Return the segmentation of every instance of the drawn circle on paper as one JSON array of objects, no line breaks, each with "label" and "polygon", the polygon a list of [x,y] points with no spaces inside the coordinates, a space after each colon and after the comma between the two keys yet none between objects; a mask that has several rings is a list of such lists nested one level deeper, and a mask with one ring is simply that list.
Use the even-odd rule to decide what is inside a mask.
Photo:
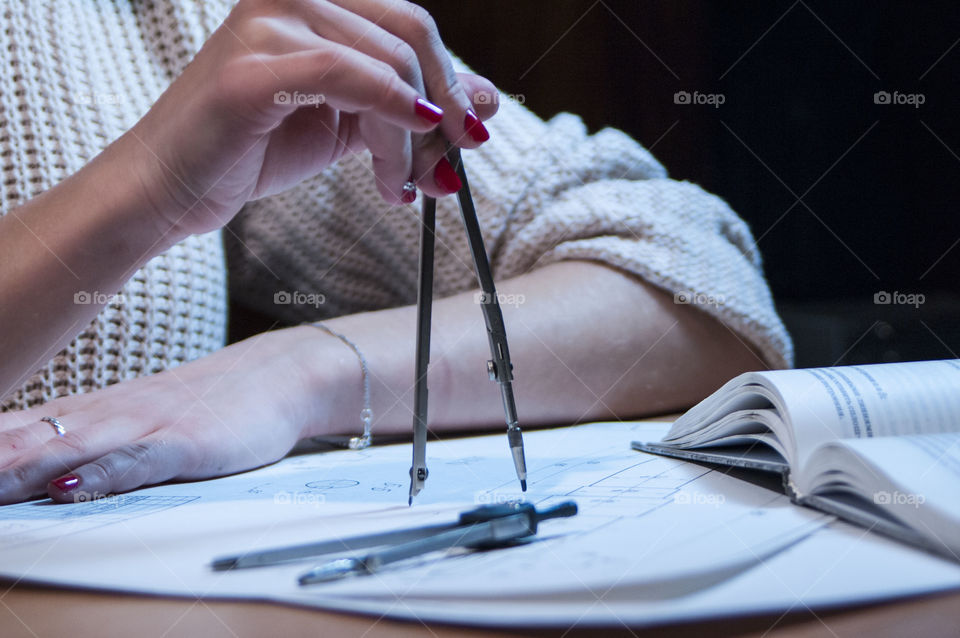
[{"label": "drawn circle on paper", "polygon": [[349,488],[359,485],[359,481],[344,479],[334,479],[332,480],[323,480],[311,482],[305,485],[307,488],[319,490],[327,490]]}]

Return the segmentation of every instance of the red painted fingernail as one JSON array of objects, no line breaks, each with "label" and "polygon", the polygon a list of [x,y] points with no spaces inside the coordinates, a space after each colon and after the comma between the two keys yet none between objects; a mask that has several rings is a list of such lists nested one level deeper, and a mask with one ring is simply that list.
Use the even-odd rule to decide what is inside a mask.
[{"label": "red painted fingernail", "polygon": [[76,488],[79,484],[79,478],[73,475],[66,476],[56,479],[50,482],[62,492],[69,492]]},{"label": "red painted fingernail", "polygon": [[434,173],[434,178],[437,185],[443,190],[450,194],[458,192],[462,187],[462,183],[459,177],[447,159],[444,156],[437,164]]},{"label": "red painted fingernail", "polygon": [[432,124],[436,124],[442,121],[444,112],[441,108],[433,104],[422,98],[417,98],[415,105],[415,111],[418,116]]},{"label": "red painted fingernail", "polygon": [[490,139],[490,135],[485,126],[473,110],[467,109],[464,125],[465,130],[476,143],[483,143]]}]

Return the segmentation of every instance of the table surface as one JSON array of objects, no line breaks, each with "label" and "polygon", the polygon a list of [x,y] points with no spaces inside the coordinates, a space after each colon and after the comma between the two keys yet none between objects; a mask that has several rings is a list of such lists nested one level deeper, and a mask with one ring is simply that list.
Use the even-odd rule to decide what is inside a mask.
[{"label": "table surface", "polygon": [[235,638],[273,636],[288,638],[327,636],[363,636],[367,638],[402,636],[438,638],[493,636],[534,636],[563,635],[572,638],[583,636],[744,636],[788,638],[805,638],[815,636],[844,637],[960,636],[960,592],[847,609],[813,613],[807,611],[641,629],[612,626],[602,630],[575,627],[571,630],[491,630],[397,621],[328,612],[270,603],[213,601],[67,590],[5,583],[0,590],[0,634],[5,638],[46,638],[56,636],[75,638],[174,638],[180,636],[211,638]]},{"label": "table surface", "polygon": [[[566,638],[601,635],[608,636],[748,636],[760,638],[805,638],[815,636],[844,637],[960,636],[960,591],[869,605],[814,612],[803,608],[783,614],[762,615],[641,629],[612,625],[599,632],[597,628],[545,629],[483,629],[401,621],[325,611],[268,602],[207,600],[73,590],[0,580],[0,638],[46,638],[56,636],[75,638],[175,638],[181,636],[209,638],[235,638],[273,636],[285,638],[343,636],[362,636],[366,638],[402,636],[439,638],[491,636],[541,636],[562,635]],[[650,420],[671,421],[676,415]]]}]

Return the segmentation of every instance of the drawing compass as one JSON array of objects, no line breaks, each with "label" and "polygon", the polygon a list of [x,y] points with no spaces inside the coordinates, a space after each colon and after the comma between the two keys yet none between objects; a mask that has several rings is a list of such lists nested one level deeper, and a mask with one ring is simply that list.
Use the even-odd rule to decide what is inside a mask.
[{"label": "drawing compass", "polygon": [[[359,576],[373,574],[385,565],[428,553],[461,547],[486,550],[506,547],[521,539],[535,535],[541,522],[550,519],[576,516],[578,510],[575,501],[566,501],[548,509],[539,511],[530,503],[514,503],[484,506],[461,513],[457,522],[451,524],[421,527],[375,535],[378,542],[386,535],[393,535],[392,540],[402,539],[402,541],[389,547],[357,557],[349,557],[332,560],[301,575],[298,580],[301,585],[334,581],[349,576]],[[368,537],[360,537],[348,540],[353,544]]]},{"label": "drawing compass", "polygon": [[[506,420],[508,442],[516,471],[522,490],[526,492],[526,467],[522,435],[518,420],[512,385],[513,375],[503,318],[479,223],[459,149],[451,146],[447,152],[447,157],[460,179],[463,186],[457,194],[462,220],[469,244],[480,289],[478,298],[484,317],[491,355],[486,365],[489,378],[499,384]],[[409,504],[424,487],[428,474],[426,463],[426,451],[428,400],[427,377],[430,352],[431,312],[432,307],[436,208],[436,198],[424,197],[422,208],[417,315],[416,361],[413,428],[413,459],[410,475]]]},{"label": "drawing compass", "polygon": [[462,512],[455,522],[410,528],[257,551],[215,559],[210,566],[218,571],[278,565],[317,557],[374,548],[382,548],[362,556],[335,559],[305,573],[298,578],[301,585],[330,581],[351,575],[372,574],[384,565],[428,553],[460,547],[471,549],[491,549],[509,546],[516,541],[537,534],[539,523],[550,519],[572,517],[579,511],[574,501],[566,501],[547,509],[537,510],[534,504],[519,502],[483,506]]}]

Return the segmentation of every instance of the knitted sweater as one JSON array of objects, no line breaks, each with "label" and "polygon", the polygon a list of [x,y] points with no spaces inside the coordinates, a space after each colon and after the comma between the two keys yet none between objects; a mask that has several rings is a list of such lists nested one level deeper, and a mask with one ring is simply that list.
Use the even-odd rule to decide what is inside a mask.
[{"label": "knitted sweater", "polygon": [[[224,346],[227,272],[234,299],[288,323],[415,303],[419,231],[416,206],[390,208],[379,199],[366,154],[344,160],[288,192],[248,204],[225,231],[188,238],[140,269],[83,333],[0,403],[0,410],[18,409],[173,367]],[[599,261],[632,273],[715,316],[759,350],[772,367],[790,365],[792,344],[775,312],[762,272],[759,254],[747,227],[722,200],[689,183],[670,180],[652,155],[626,135],[611,129],[589,136],[579,118],[564,114],[545,123],[519,104],[506,101],[488,125],[492,140],[464,156],[495,278],[506,279],[556,261],[575,259]],[[7,212],[75,172],[135,123],[175,78],[230,10],[231,0],[26,0],[0,4],[0,215]],[[435,292],[440,297],[477,287],[455,199],[446,197],[438,205]]]}]

